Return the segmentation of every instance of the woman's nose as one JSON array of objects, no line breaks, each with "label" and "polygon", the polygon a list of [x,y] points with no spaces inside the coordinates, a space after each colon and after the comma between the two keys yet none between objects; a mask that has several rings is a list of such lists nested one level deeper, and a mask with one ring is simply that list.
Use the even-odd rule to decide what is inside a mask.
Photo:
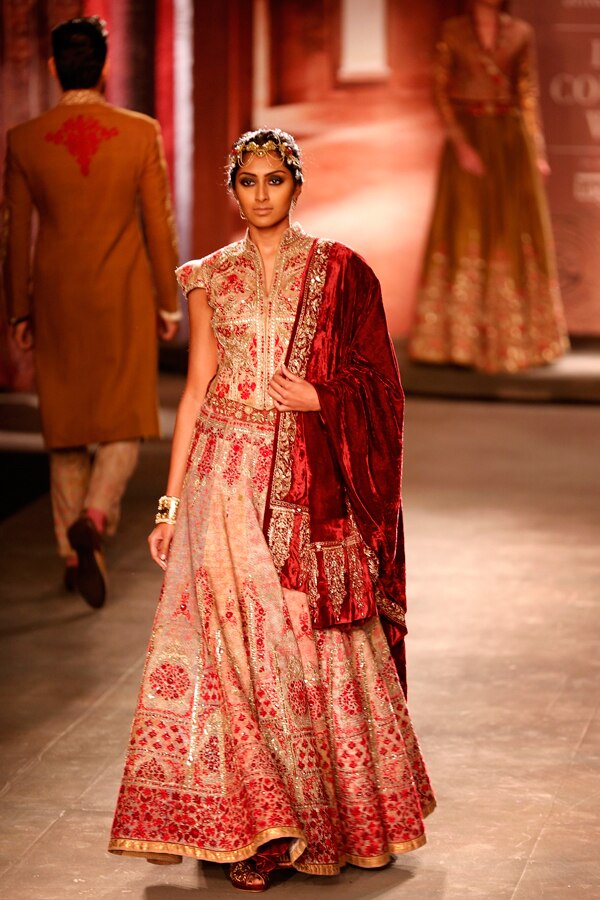
[{"label": "woman's nose", "polygon": [[259,180],[256,185],[256,200],[260,202],[268,199],[268,188],[267,183]]}]

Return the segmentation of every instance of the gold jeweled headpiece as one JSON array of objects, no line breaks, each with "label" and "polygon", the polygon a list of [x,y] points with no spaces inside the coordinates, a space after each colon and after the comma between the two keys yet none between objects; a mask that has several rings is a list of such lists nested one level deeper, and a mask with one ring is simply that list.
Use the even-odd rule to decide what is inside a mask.
[{"label": "gold jeweled headpiece", "polygon": [[270,153],[274,152],[280,155],[281,159],[294,167],[294,176],[296,180],[302,180],[301,164],[299,159],[292,147],[285,141],[281,140],[277,142],[270,140],[262,144],[258,144],[254,141],[242,142],[233,145],[230,157],[230,166],[243,165],[243,156],[246,154],[252,154],[260,158],[264,157]]}]

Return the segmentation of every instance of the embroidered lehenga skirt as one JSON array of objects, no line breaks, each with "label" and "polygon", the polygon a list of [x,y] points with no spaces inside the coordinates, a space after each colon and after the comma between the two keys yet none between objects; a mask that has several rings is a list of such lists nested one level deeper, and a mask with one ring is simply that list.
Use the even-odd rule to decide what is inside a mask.
[{"label": "embroidered lehenga skirt", "polygon": [[549,363],[569,349],[556,271],[556,264],[546,200],[531,144],[526,135],[521,115],[516,109],[507,108],[488,115],[484,110],[456,111],[460,126],[483,160],[485,174],[480,178],[460,168],[453,146],[448,140],[442,155],[436,197],[409,348],[412,359],[433,363],[455,363],[489,372],[512,371]]},{"label": "embroidered lehenga skirt", "polygon": [[249,857],[268,840],[290,837],[290,856],[296,868],[307,873],[334,874],[347,862],[370,868],[385,864],[392,854],[412,850],[424,843],[423,817],[433,809],[434,799],[380,622],[374,618],[361,627],[313,631],[305,594],[282,589],[262,529],[274,434],[274,414],[237,407],[237,415],[205,403],[198,419],[172,549],[151,637],[109,849],[165,862],[179,862],[182,856],[227,863]]}]

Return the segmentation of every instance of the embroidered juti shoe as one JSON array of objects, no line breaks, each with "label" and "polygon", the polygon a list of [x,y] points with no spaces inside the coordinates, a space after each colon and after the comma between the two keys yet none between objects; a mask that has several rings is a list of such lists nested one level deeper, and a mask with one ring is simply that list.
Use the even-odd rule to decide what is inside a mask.
[{"label": "embroidered juti shoe", "polygon": [[254,860],[250,859],[230,864],[229,871],[229,878],[233,886],[240,890],[251,892],[265,892],[270,886],[270,880],[267,873],[258,871]]},{"label": "embroidered juti shoe", "polygon": [[93,608],[99,608],[103,606],[106,598],[106,571],[102,549],[102,540],[101,535],[94,523],[87,515],[83,514],[69,528],[67,534],[70,543],[77,555],[78,561],[76,576],[76,588],[86,602]]}]

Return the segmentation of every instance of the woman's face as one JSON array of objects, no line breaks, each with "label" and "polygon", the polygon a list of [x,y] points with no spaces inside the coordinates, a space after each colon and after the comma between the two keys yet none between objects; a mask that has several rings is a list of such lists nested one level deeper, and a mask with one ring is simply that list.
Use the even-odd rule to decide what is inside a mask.
[{"label": "woman's face", "polygon": [[250,224],[258,228],[271,228],[288,220],[292,199],[300,193],[301,188],[295,180],[292,174],[277,154],[270,153],[260,158],[250,153],[236,174],[235,185],[235,194],[242,212]]}]

